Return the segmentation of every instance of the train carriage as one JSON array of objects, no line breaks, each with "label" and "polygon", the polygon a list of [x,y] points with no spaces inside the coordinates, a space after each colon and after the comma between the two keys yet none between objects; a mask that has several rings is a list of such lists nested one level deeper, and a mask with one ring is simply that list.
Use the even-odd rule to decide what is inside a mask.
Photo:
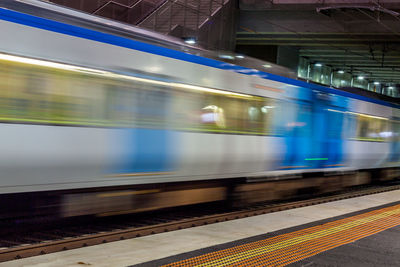
[{"label": "train carriage", "polygon": [[[162,42],[159,36],[128,26],[37,1],[3,1],[0,5],[0,28],[3,35],[0,44],[0,130],[0,198],[11,205],[0,211],[2,218],[32,210],[39,214],[52,212],[66,216],[130,212],[228,199],[231,195],[243,202],[264,201],[293,195],[305,188],[323,192],[366,183],[373,179],[387,179],[396,177],[399,157],[399,110],[397,104],[297,80],[284,68],[256,60],[240,61],[242,57],[226,62],[213,53],[186,46],[173,39]],[[30,201],[14,205],[16,212],[12,213],[13,205],[20,199]]]}]

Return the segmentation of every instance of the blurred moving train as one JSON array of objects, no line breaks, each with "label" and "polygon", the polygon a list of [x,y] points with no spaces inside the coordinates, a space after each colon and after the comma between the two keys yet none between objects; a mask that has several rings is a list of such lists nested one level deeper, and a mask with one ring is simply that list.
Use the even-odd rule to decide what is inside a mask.
[{"label": "blurred moving train", "polygon": [[399,105],[370,96],[366,96],[296,80],[294,75],[285,68],[239,55],[212,53],[157,34],[39,1],[15,1],[3,0],[0,4],[0,197],[1,201],[0,218],[16,217],[28,214],[71,216],[91,214],[105,215],[132,212],[229,199],[239,204],[279,199],[306,192],[319,193],[397,177],[400,157],[399,145],[400,115]]}]

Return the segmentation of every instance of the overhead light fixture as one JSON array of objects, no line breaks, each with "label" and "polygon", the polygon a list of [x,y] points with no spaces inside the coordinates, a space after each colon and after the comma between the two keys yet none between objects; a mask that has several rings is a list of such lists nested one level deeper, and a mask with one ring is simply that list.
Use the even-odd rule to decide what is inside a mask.
[{"label": "overhead light fixture", "polygon": [[364,80],[364,76],[358,76],[357,79],[360,80]]},{"label": "overhead light fixture", "polygon": [[243,55],[237,55],[234,57],[241,59],[245,58],[244,57]]},{"label": "overhead light fixture", "polygon": [[187,38],[184,38],[184,42],[188,44],[191,44],[192,45],[197,43],[195,38],[191,37]]},{"label": "overhead light fixture", "polygon": [[377,82],[372,83],[375,85],[379,85],[380,83],[376,81]]},{"label": "overhead light fixture", "polygon": [[344,71],[342,70],[338,70],[339,75],[340,74],[344,74]]},{"label": "overhead light fixture", "polygon": [[235,58],[233,56],[224,54],[219,55],[219,58],[228,59],[232,60]]},{"label": "overhead light fixture", "polygon": [[388,89],[394,89],[394,87],[390,86],[389,85]]},{"label": "overhead light fixture", "polygon": [[318,67],[322,67],[322,64],[320,63],[316,63],[315,66]]},{"label": "overhead light fixture", "polygon": [[270,68],[273,67],[269,64],[264,64],[266,65],[261,65],[266,68]]}]

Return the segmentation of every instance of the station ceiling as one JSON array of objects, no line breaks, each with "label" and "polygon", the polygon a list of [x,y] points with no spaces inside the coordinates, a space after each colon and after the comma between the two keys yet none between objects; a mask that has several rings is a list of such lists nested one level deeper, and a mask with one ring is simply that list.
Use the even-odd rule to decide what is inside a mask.
[{"label": "station ceiling", "polygon": [[255,47],[254,51],[262,51],[261,47],[284,46],[293,50],[300,56],[306,58],[315,63],[321,63],[338,70],[344,70],[353,74],[366,76],[370,81],[375,81],[400,84],[400,0],[374,1],[366,0],[239,0],[240,15],[239,28],[236,41],[239,46]]}]

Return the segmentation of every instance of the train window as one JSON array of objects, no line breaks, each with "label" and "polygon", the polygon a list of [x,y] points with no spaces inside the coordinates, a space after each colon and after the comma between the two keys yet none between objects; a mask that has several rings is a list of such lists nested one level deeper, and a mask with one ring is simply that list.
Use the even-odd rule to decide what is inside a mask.
[{"label": "train window", "polygon": [[110,77],[88,73],[10,62],[0,61],[0,105],[1,119],[9,121],[20,121],[36,123],[105,126],[116,126],[129,127],[136,126],[165,127],[166,110],[169,102],[165,88],[148,83],[137,82],[117,76]]},{"label": "train window", "polygon": [[134,111],[135,121],[137,126],[144,126],[149,127],[162,128],[166,127],[167,111],[169,107],[169,95],[166,88],[160,86],[156,86],[148,84],[142,84],[136,83],[135,91],[131,89],[134,94],[132,107],[134,107]]},{"label": "train window", "polygon": [[224,127],[227,131],[232,132],[242,132],[246,129],[243,129],[243,125],[245,121],[246,117],[245,116],[245,112],[247,107],[247,103],[244,99],[230,97],[220,96],[221,100],[221,103],[219,107],[219,111],[222,116],[221,117],[225,120]]},{"label": "train window", "polygon": [[202,98],[205,96],[201,93],[195,93],[182,90],[174,90],[173,105],[172,112],[173,110],[173,121],[171,121],[172,127],[181,130],[199,130],[199,126],[201,122],[202,102]]},{"label": "train window", "polygon": [[245,129],[254,133],[263,134],[269,133],[267,132],[271,130],[271,120],[276,107],[276,103],[272,99],[264,98],[257,97],[252,100],[247,110],[247,116],[248,116],[246,128]]},{"label": "train window", "polygon": [[106,82],[107,94],[107,101],[106,116],[108,120],[111,124],[116,124],[120,126],[128,125],[126,126],[133,125],[134,117],[134,106],[135,92],[131,89],[129,85],[118,81],[111,81]]},{"label": "train window", "polygon": [[392,121],[391,126],[392,124],[392,129],[391,136],[394,142],[400,142],[400,121]]},{"label": "train window", "polygon": [[0,74],[1,75],[0,84],[1,92],[0,90],[1,104],[1,116],[2,120],[6,120],[10,117],[15,117],[17,118],[25,116],[27,113],[27,109],[30,103],[25,99],[21,97],[22,91],[19,89],[25,86],[24,80],[20,79],[20,74],[17,68],[11,64],[7,63],[0,63]]},{"label": "train window", "polygon": [[202,98],[202,103],[200,113],[200,124],[203,129],[222,132],[228,129],[233,130],[236,129],[230,120],[227,126],[227,112],[229,112],[227,109],[227,104],[225,101],[224,97],[214,94],[205,94]]},{"label": "train window", "polygon": [[252,134],[268,134],[268,122],[272,115],[274,106],[272,100],[266,98],[249,96],[250,97],[234,96],[204,92],[192,92],[180,90],[176,90],[174,102],[174,110],[177,121],[178,128],[188,130],[227,133]]},{"label": "train window", "polygon": [[[48,85],[40,97],[41,101],[41,114],[37,114],[48,120],[56,123],[75,124],[96,124],[103,123],[104,119],[102,110],[102,106],[104,101],[104,91],[100,83],[90,75],[58,71],[57,70],[50,73],[48,73],[47,80]],[[46,112],[47,116],[43,117],[43,112]]]},{"label": "train window", "polygon": [[160,86],[155,86],[150,84],[125,80],[119,79],[102,79],[99,84],[104,86],[106,91],[105,96],[102,102],[105,107],[104,113],[108,124],[113,126],[132,127],[132,126],[141,127],[164,128],[166,124],[165,120],[167,116],[167,108],[169,104],[169,97],[166,89]]},{"label": "train window", "polygon": [[389,128],[388,119],[382,118],[361,114],[357,114],[357,128],[356,139],[360,140],[369,141],[386,141],[389,137]]},{"label": "train window", "polygon": [[68,71],[35,66],[18,63],[0,62],[1,78],[0,85],[2,89],[0,95],[0,100],[1,119],[8,121],[22,121],[35,123],[56,124],[83,124],[103,122],[103,117],[102,106],[104,102],[102,89],[92,76]]},{"label": "train window", "polygon": [[[18,121],[36,123],[128,127],[148,127],[161,128],[168,127],[193,131],[267,135],[271,118],[275,107],[272,99],[241,94],[229,93],[220,93],[215,90],[191,90],[183,86],[171,91],[167,83],[159,82],[150,82],[122,75],[106,72],[91,72],[82,70],[72,71],[68,68],[56,68],[45,66],[6,61],[0,61],[0,119],[8,121]],[[173,116],[169,116],[172,107]],[[174,93],[174,98],[169,96]]]}]

